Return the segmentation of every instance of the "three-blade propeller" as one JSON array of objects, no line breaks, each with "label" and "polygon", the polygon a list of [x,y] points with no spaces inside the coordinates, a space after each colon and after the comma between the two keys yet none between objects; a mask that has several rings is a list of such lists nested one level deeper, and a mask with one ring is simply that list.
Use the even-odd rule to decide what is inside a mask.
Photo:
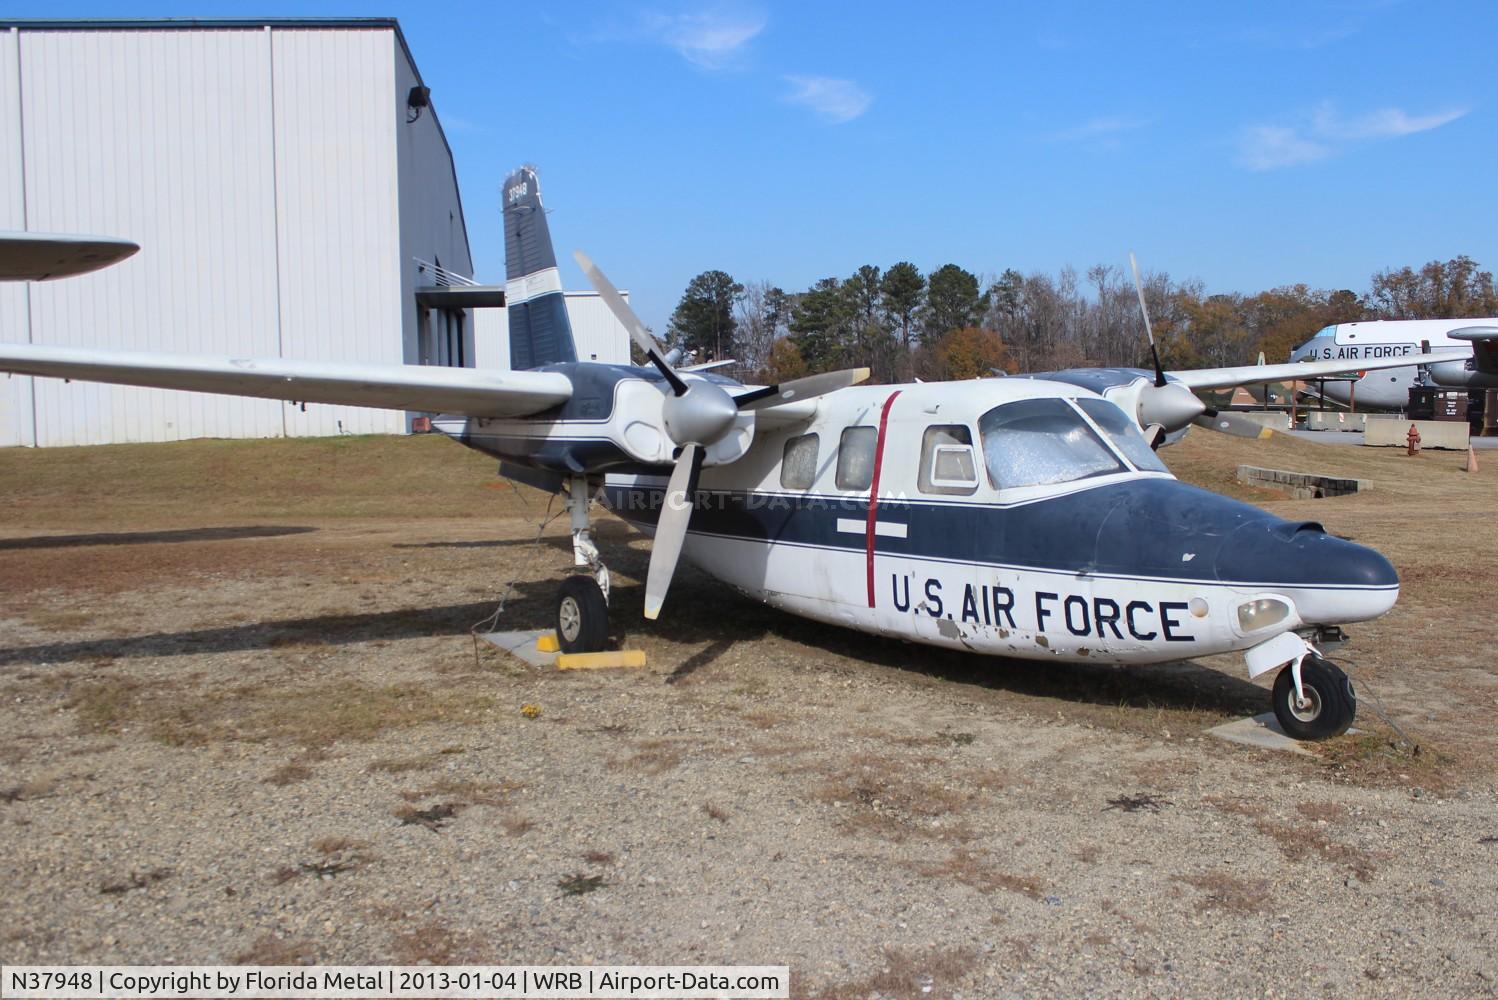
[{"label": "three-blade propeller", "polygon": [[1131,268],[1151,353],[1155,374],[1153,385],[1143,390],[1138,397],[1137,414],[1139,421],[1152,448],[1158,449],[1168,434],[1186,426],[1206,411],[1206,405],[1187,387],[1169,382],[1162,366],[1153,334],[1140,273],[1135,254],[1130,250]]},{"label": "three-blade propeller", "polygon": [[577,263],[615,317],[625,326],[634,342],[660,372],[672,391],[661,404],[664,429],[671,441],[680,447],[658,518],[647,575],[644,614],[649,619],[657,618],[666,597],[690,522],[697,485],[707,448],[731,432],[741,411],[752,411],[821,395],[861,382],[870,375],[867,368],[819,374],[731,396],[724,386],[695,375],[687,377],[674,368],[661,346],[614,286],[583,252],[573,253]]}]

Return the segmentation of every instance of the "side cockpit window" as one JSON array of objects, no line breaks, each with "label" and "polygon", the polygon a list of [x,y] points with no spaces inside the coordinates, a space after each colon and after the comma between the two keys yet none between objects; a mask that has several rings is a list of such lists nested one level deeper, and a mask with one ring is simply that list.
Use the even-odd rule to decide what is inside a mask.
[{"label": "side cockpit window", "polygon": [[819,441],[817,434],[812,433],[791,438],[785,443],[780,474],[781,488],[801,490],[810,489],[816,478]]},{"label": "side cockpit window", "polygon": [[872,483],[877,437],[877,428],[870,426],[856,426],[846,428],[841,435],[836,474],[837,489],[855,491],[869,489]]},{"label": "side cockpit window", "polygon": [[923,492],[930,494],[969,495],[977,491],[978,479],[970,429],[964,425],[936,425],[926,429],[923,436],[917,487]]},{"label": "side cockpit window", "polygon": [[999,489],[1059,484],[1096,476],[1124,472],[1128,469],[1066,400],[1052,397],[1021,400],[995,407],[980,418],[979,429],[988,476],[993,486]]}]

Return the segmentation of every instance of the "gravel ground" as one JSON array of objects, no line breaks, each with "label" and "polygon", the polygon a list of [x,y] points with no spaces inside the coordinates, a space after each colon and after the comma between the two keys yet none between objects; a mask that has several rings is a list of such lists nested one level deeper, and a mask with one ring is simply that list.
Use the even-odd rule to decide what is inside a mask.
[{"label": "gravel ground", "polygon": [[610,519],[601,531],[616,576],[617,639],[650,654],[647,670],[568,673],[528,668],[468,637],[512,577],[520,580],[501,627],[542,627],[568,554],[558,525],[535,547],[536,513],[505,494],[493,519],[414,515],[245,519],[208,505],[128,522],[34,509],[0,540],[0,872],[7,890],[0,961],[12,963],[686,963],[790,965],[796,996],[1218,995],[1494,996],[1498,988],[1498,801],[1492,776],[1492,624],[1453,626],[1441,564],[1449,544],[1488,566],[1498,542],[1470,537],[1417,546],[1399,533],[1422,509],[1397,496],[1318,502],[1321,519],[1378,546],[1411,545],[1401,609],[1358,637],[1358,679],[1379,690],[1409,743],[1365,709],[1360,734],[1317,747],[1313,758],[1241,748],[1203,735],[1205,728],[1268,706],[1234,657],[1133,671],[986,660],[884,642],[790,618],[743,600],[695,571],[680,577],[660,624],[639,621],[647,543]]}]

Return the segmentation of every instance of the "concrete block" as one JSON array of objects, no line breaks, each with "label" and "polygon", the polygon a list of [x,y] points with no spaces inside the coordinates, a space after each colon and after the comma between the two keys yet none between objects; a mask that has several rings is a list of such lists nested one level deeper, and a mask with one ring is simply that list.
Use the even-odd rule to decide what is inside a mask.
[{"label": "concrete block", "polygon": [[1237,481],[1247,484],[1286,491],[1297,499],[1317,499],[1360,492],[1368,488],[1368,482],[1361,480],[1240,465],[1237,470]]},{"label": "concrete block", "polygon": [[1470,426],[1464,421],[1410,421],[1398,415],[1368,415],[1365,427],[1365,446],[1406,448],[1408,430],[1413,424],[1420,432],[1422,449],[1444,449],[1466,451],[1470,445]]},{"label": "concrete block", "polygon": [[1363,413],[1352,413],[1314,410],[1306,412],[1306,429],[1316,431],[1330,431],[1363,432],[1368,415]]}]

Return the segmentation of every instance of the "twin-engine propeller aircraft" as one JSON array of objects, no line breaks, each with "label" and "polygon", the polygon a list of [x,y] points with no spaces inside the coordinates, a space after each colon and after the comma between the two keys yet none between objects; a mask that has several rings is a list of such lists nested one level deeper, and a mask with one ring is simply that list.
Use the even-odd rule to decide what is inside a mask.
[{"label": "twin-engine propeller aircraft", "polygon": [[[1315,642],[1340,636],[1339,625],[1378,617],[1393,607],[1400,585],[1390,562],[1370,549],[1175,480],[1144,438],[1183,430],[1204,411],[1189,390],[1232,374],[1122,370],[932,384],[857,386],[868,370],[833,372],[760,388],[676,366],[605,277],[580,253],[578,263],[650,361],[648,368],[577,361],[535,172],[525,167],[507,179],[504,204],[512,356],[532,370],[506,371],[179,356],[0,344],[0,371],[152,387],[435,412],[433,426],[469,447],[500,457],[502,474],[567,496],[576,564],[588,572],[566,578],[556,600],[557,629],[564,650],[599,650],[608,640],[609,573],[590,534],[595,499],[654,536],[643,602],[647,618],[660,616],[679,556],[754,599],[805,617],[902,640],[1027,659],[1142,664],[1243,650],[1251,677],[1281,666],[1273,688],[1273,707],[1287,733],[1309,740],[1343,732],[1354,718],[1355,696],[1346,675],[1317,652]],[[1274,365],[1252,374],[1284,378]]]}]

